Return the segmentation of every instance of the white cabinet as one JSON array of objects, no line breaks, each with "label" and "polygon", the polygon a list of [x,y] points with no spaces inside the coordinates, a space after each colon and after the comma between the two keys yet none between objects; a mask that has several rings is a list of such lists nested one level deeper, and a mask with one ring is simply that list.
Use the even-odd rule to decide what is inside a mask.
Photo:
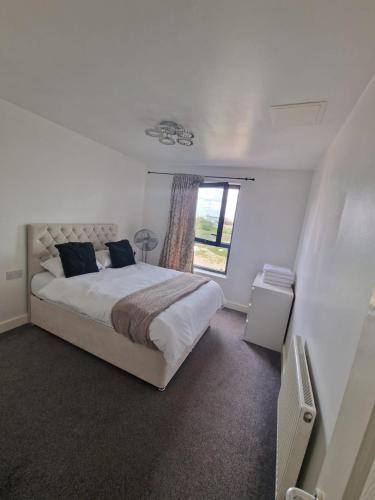
[{"label": "white cabinet", "polygon": [[292,289],[267,284],[263,282],[262,273],[259,273],[253,283],[248,313],[247,322],[245,333],[245,340],[276,351],[281,351],[292,304],[294,295]]}]

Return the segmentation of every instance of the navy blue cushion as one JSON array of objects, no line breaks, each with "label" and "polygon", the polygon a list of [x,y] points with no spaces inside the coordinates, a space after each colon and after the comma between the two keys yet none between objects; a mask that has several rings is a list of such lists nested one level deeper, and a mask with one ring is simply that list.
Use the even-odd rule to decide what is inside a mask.
[{"label": "navy blue cushion", "polygon": [[135,264],[134,252],[128,240],[123,240],[115,242],[107,242],[106,245],[109,249],[112,265],[113,268],[119,268]]},{"label": "navy blue cushion", "polygon": [[78,242],[72,242],[68,243],[60,244],[55,245],[59,252],[64,272],[67,278],[75,276],[99,271],[96,262],[95,250],[91,242],[86,242],[82,243]]}]

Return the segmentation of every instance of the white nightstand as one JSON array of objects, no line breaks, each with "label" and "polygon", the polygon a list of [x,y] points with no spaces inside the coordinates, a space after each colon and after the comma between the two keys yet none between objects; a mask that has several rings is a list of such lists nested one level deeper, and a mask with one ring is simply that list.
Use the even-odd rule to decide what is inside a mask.
[{"label": "white nightstand", "polygon": [[281,352],[283,342],[294,296],[292,288],[286,288],[267,284],[263,282],[263,274],[259,273],[253,282],[244,339],[248,341],[273,350]]}]

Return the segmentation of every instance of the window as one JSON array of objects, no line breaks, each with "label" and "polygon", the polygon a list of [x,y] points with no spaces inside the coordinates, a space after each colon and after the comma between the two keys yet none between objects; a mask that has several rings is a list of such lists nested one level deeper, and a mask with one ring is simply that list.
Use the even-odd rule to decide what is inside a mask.
[{"label": "window", "polygon": [[240,185],[231,185],[225,182],[218,183],[203,183],[199,188],[196,214],[195,233],[194,262],[194,267],[217,272],[222,274],[226,274],[231,243],[232,234]]}]

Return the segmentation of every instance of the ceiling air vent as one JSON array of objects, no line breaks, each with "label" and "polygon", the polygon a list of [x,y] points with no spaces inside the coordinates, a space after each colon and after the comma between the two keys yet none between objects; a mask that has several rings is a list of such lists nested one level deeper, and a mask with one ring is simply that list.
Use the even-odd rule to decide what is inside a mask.
[{"label": "ceiling air vent", "polygon": [[271,114],[272,126],[277,129],[289,127],[310,126],[318,124],[321,122],[324,114],[327,102],[325,101],[321,101],[319,102],[312,102],[288,104],[271,106],[270,110]]}]

